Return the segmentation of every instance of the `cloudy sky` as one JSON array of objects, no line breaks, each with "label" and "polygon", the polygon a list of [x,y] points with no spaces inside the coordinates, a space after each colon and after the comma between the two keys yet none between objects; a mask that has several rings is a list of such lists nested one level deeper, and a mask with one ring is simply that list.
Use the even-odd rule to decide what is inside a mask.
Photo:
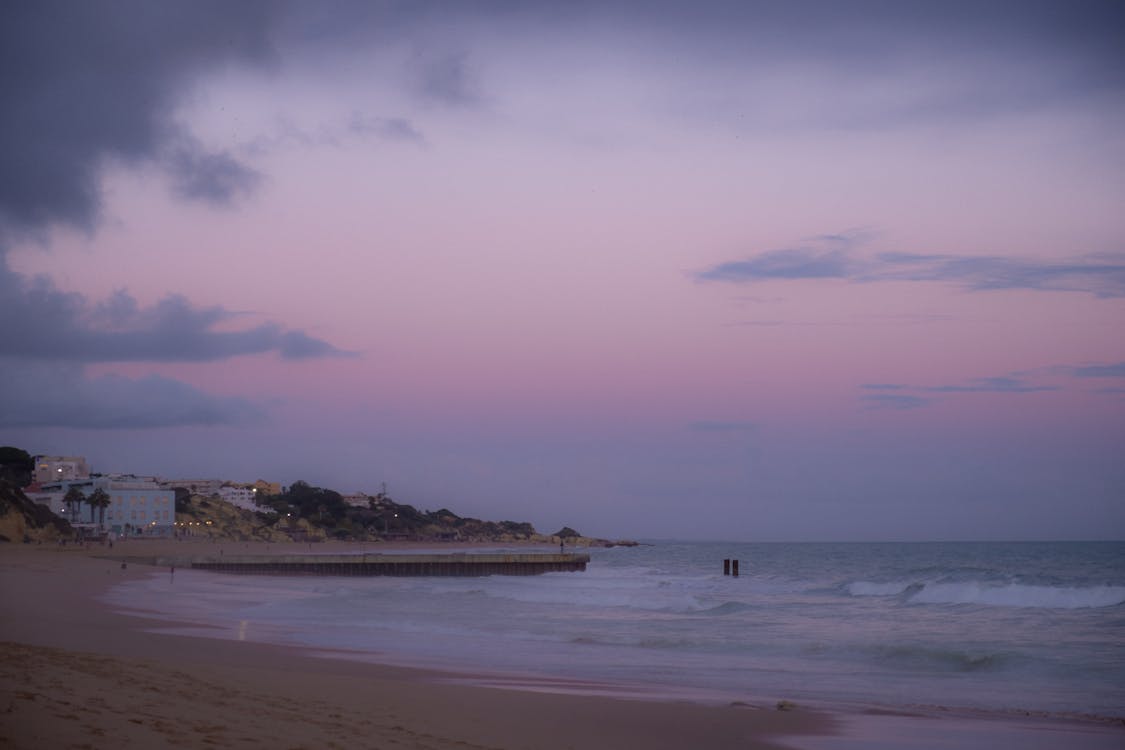
[{"label": "cloudy sky", "polygon": [[347,492],[388,490],[400,503],[611,536],[762,540],[1122,538],[1125,534],[1125,15],[1121,2],[462,2],[36,2],[5,2],[0,27],[0,441],[38,453],[87,455],[96,471],[309,482]]}]

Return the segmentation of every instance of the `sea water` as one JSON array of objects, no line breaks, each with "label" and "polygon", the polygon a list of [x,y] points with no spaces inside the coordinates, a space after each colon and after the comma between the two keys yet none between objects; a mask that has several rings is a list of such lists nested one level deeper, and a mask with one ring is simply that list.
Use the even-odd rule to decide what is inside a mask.
[{"label": "sea water", "polygon": [[[822,707],[873,706],[891,709],[941,707],[987,712],[1125,717],[1125,543],[692,543],[667,541],[592,551],[587,571],[524,577],[438,578],[245,576],[185,570],[121,584],[107,594],[112,605],[199,626],[192,633],[272,642],[321,651],[337,650],[334,656],[429,667],[529,689],[574,690],[642,696],[767,703],[782,699]],[[723,576],[722,560],[738,559],[741,576]]]}]

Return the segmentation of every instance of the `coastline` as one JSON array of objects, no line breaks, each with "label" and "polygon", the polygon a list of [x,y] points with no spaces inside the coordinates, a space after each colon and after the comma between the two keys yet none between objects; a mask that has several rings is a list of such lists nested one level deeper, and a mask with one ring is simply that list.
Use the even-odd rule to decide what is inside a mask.
[{"label": "coastline", "polygon": [[[302,651],[266,644],[146,632],[151,620],[115,613],[96,597],[123,578],[149,576],[158,569],[117,563],[95,555],[118,553],[121,549],[15,545],[0,545],[0,639],[6,652],[0,677],[0,704],[7,713],[0,727],[0,744],[12,747],[149,747],[161,745],[314,748],[325,747],[502,748],[610,750],[634,746],[655,750],[689,747],[724,748],[785,748],[784,737],[825,734],[831,730],[831,717],[806,711],[755,710],[748,707],[638,701],[599,696],[500,689],[442,680],[440,673],[339,659],[319,658]],[[158,544],[193,545],[129,541],[150,555]]]},{"label": "coastline", "polygon": [[[600,690],[601,686],[554,681],[506,680],[490,674],[466,675],[355,660],[344,654],[167,632],[176,624],[113,611],[97,597],[118,581],[168,573],[165,569],[129,563],[126,568],[108,557],[232,554],[338,553],[357,550],[349,543],[290,544],[239,542],[133,540],[113,548],[0,545],[0,641],[6,642],[0,706],[8,705],[8,716],[0,725],[0,743],[15,747],[103,745],[92,738],[113,735],[115,745],[144,747],[160,744],[302,747],[533,748],[616,748],[642,745],[648,748],[800,748],[804,750],[871,748],[1037,747],[1116,748],[1123,739],[1121,728],[1031,717],[984,718],[961,714],[906,714],[875,711],[774,711],[773,706],[709,705]],[[368,552],[465,551],[482,545],[401,543],[366,545]],[[491,545],[526,550],[527,545]]]}]

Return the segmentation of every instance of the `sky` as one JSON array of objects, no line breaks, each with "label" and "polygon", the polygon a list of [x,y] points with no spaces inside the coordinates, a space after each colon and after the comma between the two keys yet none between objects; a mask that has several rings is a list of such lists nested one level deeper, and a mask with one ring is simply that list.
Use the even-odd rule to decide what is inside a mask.
[{"label": "sky", "polygon": [[395,501],[482,518],[530,521],[547,534],[566,524],[594,536],[762,541],[1125,539],[1125,7],[1119,2],[454,2],[14,2],[0,7],[0,442],[38,454],[85,455],[97,472],[310,483],[346,492],[386,490]]}]

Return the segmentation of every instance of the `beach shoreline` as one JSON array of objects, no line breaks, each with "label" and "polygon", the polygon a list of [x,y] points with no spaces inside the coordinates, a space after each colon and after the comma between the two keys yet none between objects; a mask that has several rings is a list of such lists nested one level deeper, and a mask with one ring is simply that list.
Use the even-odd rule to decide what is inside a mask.
[{"label": "beach shoreline", "polygon": [[[98,598],[117,582],[165,573],[156,567],[117,562],[120,557],[213,555],[216,548],[232,554],[292,554],[311,551],[308,544],[151,540],[134,540],[114,546],[0,545],[0,638],[7,652],[0,682],[8,712],[0,737],[8,747],[103,745],[92,738],[112,736],[114,745],[140,747],[156,744],[301,747],[538,748],[707,747],[840,749],[855,747],[895,747],[894,739],[928,731],[932,742],[911,747],[988,747],[999,736],[1085,738],[1084,748],[1116,747],[1123,737],[1117,728],[1057,720],[977,718],[959,714],[880,715],[878,711],[841,714],[814,710],[777,711],[773,705],[737,701],[722,705],[657,699],[597,685],[435,671],[280,645],[174,633],[176,623],[115,611]],[[311,552],[395,552],[480,549],[482,545],[400,543],[372,545],[329,543],[312,544]]]},{"label": "beach shoreline", "polygon": [[112,585],[125,579],[153,575],[151,566],[122,565],[101,555],[143,550],[158,555],[167,544],[183,555],[196,543],[131,541],[112,549],[101,547],[0,545],[0,639],[6,652],[0,679],[0,710],[7,710],[0,737],[6,747],[132,747],[221,745],[231,747],[352,747],[597,749],[642,746],[648,748],[776,748],[784,735],[809,735],[830,731],[831,718],[808,711],[784,712],[683,703],[659,703],[584,695],[490,688],[440,679],[440,673],[343,659],[319,658],[300,650],[267,644],[153,632],[169,623],[118,613],[96,599]]}]

